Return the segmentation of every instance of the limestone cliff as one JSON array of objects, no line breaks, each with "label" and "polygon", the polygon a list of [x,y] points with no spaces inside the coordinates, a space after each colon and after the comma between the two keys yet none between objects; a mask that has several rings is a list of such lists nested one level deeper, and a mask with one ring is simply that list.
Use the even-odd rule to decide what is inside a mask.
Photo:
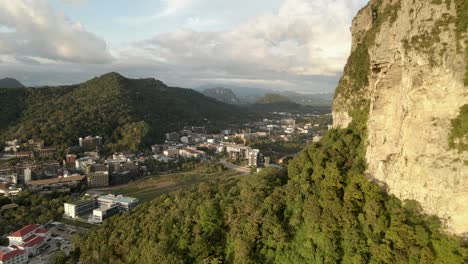
[{"label": "limestone cliff", "polygon": [[[336,93],[333,109],[334,126],[340,128],[351,125],[360,127],[366,135],[366,155],[368,166],[367,175],[387,188],[389,192],[402,199],[414,199],[420,202],[426,213],[437,215],[446,221],[449,231],[459,234],[468,232],[468,152],[466,148],[467,134],[456,140],[466,143],[462,149],[449,146],[449,139],[452,129],[452,121],[460,115],[461,108],[468,103],[468,89],[466,85],[467,63],[467,0],[373,0],[362,9],[353,21],[352,29],[353,41],[351,54]],[[466,120],[461,124],[466,128]]]}]

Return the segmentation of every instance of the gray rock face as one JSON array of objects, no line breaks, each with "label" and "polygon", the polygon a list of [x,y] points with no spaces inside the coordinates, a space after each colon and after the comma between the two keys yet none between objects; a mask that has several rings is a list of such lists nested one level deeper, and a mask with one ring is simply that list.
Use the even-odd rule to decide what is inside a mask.
[{"label": "gray rock face", "polygon": [[[449,149],[448,139],[451,128],[451,120],[457,117],[462,106],[468,103],[468,89],[464,82],[466,63],[466,33],[457,36],[453,21],[457,14],[453,0],[450,6],[444,4],[435,4],[430,1],[401,0],[397,6],[398,10],[397,16],[381,25],[374,42],[367,50],[370,58],[369,83],[358,93],[349,95],[339,91],[335,98],[333,114],[335,127],[347,127],[352,120],[353,100],[357,97],[365,97],[369,103],[369,116],[367,122],[367,148],[368,176],[384,183],[391,193],[402,199],[413,199],[420,202],[426,213],[437,215],[446,221],[448,230],[457,234],[468,233],[468,167],[464,161],[468,161],[468,153]],[[373,6],[377,1],[372,1],[354,19],[352,28],[354,53],[363,35],[372,28],[375,17]],[[384,0],[381,9],[396,1]]]}]

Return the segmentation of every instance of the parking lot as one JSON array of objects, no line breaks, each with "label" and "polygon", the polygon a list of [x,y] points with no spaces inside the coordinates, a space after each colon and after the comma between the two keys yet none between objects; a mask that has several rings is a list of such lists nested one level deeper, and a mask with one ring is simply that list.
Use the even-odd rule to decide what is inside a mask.
[{"label": "parking lot", "polygon": [[64,250],[65,254],[69,254],[72,248],[71,241],[71,237],[76,234],[80,235],[86,233],[87,229],[82,228],[74,226],[67,225],[59,222],[53,222],[47,226],[51,233],[50,238],[46,242],[41,248],[41,253],[36,256],[29,259],[29,263],[33,264],[37,264],[48,263],[51,256],[55,251]]}]

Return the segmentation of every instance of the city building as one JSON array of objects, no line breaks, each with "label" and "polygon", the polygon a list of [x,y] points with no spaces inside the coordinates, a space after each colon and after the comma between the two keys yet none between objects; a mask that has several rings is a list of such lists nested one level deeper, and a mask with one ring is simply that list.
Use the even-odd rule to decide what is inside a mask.
[{"label": "city building", "polygon": [[75,163],[75,167],[78,171],[79,170],[85,171],[87,167],[88,166],[94,164],[98,160],[96,157],[92,157],[86,156],[88,157],[83,157],[76,160]]},{"label": "city building", "polygon": [[177,148],[173,147],[169,147],[169,148],[163,151],[163,155],[170,158],[178,158],[178,156],[179,152]]},{"label": "city building", "polygon": [[9,241],[9,245],[12,246],[12,245],[17,246],[22,244],[28,241],[31,236],[32,238],[35,234],[35,231],[40,228],[41,228],[41,225],[33,224],[24,227],[19,230],[14,232],[7,236],[7,237]]},{"label": "city building", "polygon": [[67,154],[66,157],[66,163],[68,164],[72,164],[74,165],[77,159],[77,155],[73,154]]},{"label": "city building", "polygon": [[38,180],[31,181],[27,182],[29,188],[34,191],[52,190],[56,190],[64,188],[69,191],[71,187],[72,188],[76,187],[80,184],[86,181],[86,177],[82,175],[77,175],[75,176],[61,177],[48,179]]},{"label": "city building", "polygon": [[187,159],[205,159],[206,157],[206,153],[203,151],[202,151],[192,148],[186,147],[188,148],[179,149],[179,154],[178,152],[179,157],[181,157]]},{"label": "city building", "polygon": [[98,136],[94,137],[90,136],[88,136],[84,138],[79,138],[79,144],[80,148],[84,151],[90,151],[98,149],[102,144],[102,137]]},{"label": "city building", "polygon": [[17,139],[10,141],[5,141],[4,153],[5,152],[11,153],[15,153],[19,150],[20,146],[20,141]]},{"label": "city building", "polygon": [[88,182],[88,186],[92,188],[101,187],[106,187],[110,185],[109,173],[107,172],[93,172],[95,173],[90,173],[87,178]]},{"label": "city building", "polygon": [[166,133],[166,140],[169,141],[174,142],[178,142],[180,138],[180,134],[176,132],[172,132],[170,133]]},{"label": "city building", "polygon": [[103,207],[105,206],[110,207],[114,205],[118,205],[119,209],[122,211],[129,211],[131,210],[138,205],[139,200],[137,198],[127,197],[120,195],[115,195],[110,194],[102,196],[101,196],[97,198],[97,202],[99,207]]},{"label": "city building", "polygon": [[0,264],[24,264],[28,263],[28,256],[26,251],[24,250],[19,249],[18,247],[13,246],[11,247],[0,247]]},{"label": "city building", "polygon": [[258,149],[253,149],[249,151],[248,158],[248,165],[251,167],[258,167],[259,165],[260,154],[260,150]]},{"label": "city building", "polygon": [[118,214],[120,211],[119,206],[117,205],[114,205],[110,206],[104,206],[97,208],[93,210],[92,222],[98,223],[102,223],[102,221],[113,216],[114,215]]},{"label": "city building", "polygon": [[68,203],[64,203],[64,216],[70,218],[76,218],[85,216],[91,213],[92,213],[93,209],[96,208],[96,202],[94,198],[86,198],[88,199],[83,199],[73,202]]},{"label": "city building", "polygon": [[[26,226],[19,230],[11,234],[7,237],[9,241],[9,246],[26,252],[26,256],[34,256],[38,254],[41,247],[45,242],[47,238],[49,238],[50,234],[49,230],[44,228],[42,225],[32,224]],[[15,263],[14,261],[10,263]]]}]

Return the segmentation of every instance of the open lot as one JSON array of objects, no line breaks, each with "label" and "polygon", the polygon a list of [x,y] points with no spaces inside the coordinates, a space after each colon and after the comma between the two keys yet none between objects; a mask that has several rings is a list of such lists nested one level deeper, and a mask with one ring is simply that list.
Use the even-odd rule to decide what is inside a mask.
[{"label": "open lot", "polygon": [[120,194],[137,198],[141,200],[142,202],[149,201],[163,194],[180,189],[187,188],[200,183],[207,182],[218,179],[236,177],[243,175],[237,171],[231,170],[225,170],[227,171],[212,173],[188,172],[172,174],[153,176],[121,186],[115,187],[97,189],[97,190],[114,194]]}]

